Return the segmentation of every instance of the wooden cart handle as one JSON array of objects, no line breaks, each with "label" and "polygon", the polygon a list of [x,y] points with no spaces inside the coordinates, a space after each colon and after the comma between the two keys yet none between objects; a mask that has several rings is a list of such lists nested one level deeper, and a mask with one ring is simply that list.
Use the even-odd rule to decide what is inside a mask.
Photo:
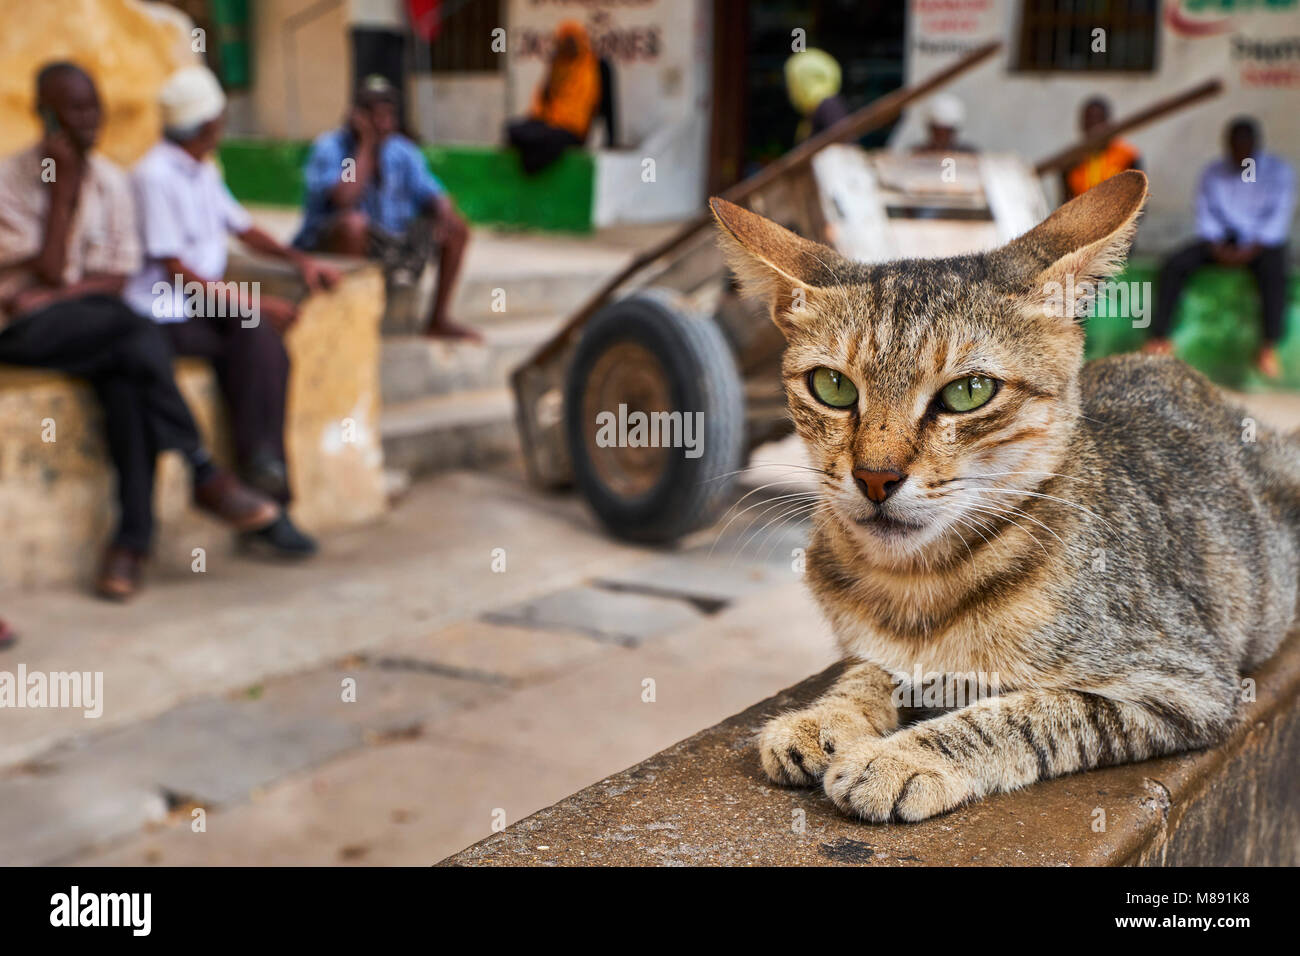
[{"label": "wooden cart handle", "polygon": [[[875,100],[805,141],[753,175],[733,185],[721,194],[724,199],[739,204],[777,178],[809,163],[816,154],[829,145],[856,140],[896,119],[908,105],[936,90],[995,54],[1002,46],[1001,41],[992,41],[976,48],[945,68],[914,85],[900,88]],[[511,377],[516,378],[526,368],[546,360],[563,347],[569,336],[610,299],[620,286],[632,276],[656,260],[680,247],[712,222],[711,215],[706,209],[683,225],[678,231],[641,253],[602,286],[565,324],[563,328],[517,369]]]},{"label": "wooden cart handle", "polygon": [[1220,93],[1223,88],[1222,80],[1216,78],[1197,85],[1186,91],[1157,101],[1122,120],[1106,124],[1076,144],[1041,161],[1035,167],[1035,173],[1041,176],[1071,167],[1103,146],[1115,136],[1147,124],[1168,114]]}]

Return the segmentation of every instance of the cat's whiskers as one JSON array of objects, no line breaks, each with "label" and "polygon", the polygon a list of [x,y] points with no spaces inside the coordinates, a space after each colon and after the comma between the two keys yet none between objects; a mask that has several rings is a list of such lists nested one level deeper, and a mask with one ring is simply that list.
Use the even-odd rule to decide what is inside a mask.
[{"label": "cat's whiskers", "polygon": [[1022,525],[1008,514],[981,508],[977,506],[971,506],[973,511],[984,515],[990,518],[1003,521],[1016,528],[1025,535],[1042,551],[1045,556],[1050,556],[1050,552],[1032,531]]},{"label": "cat's whiskers", "polygon": [[985,473],[969,475],[957,476],[947,481],[970,480],[1014,476],[1026,476],[1033,475],[1037,476],[1059,478],[1088,483],[1089,479],[1081,477],[1052,472],[1032,471],[1016,471]]},{"label": "cat's whiskers", "polygon": [[760,561],[766,561],[776,547],[782,540],[779,532],[789,525],[813,513],[821,502],[808,502],[798,506],[789,513],[768,532],[764,540],[771,541],[767,548],[760,556]]},{"label": "cat's whiskers", "polygon": [[[1031,539],[1045,554],[1049,554],[1046,548],[1033,532],[1024,527],[1011,516],[1013,512],[1018,516],[1034,521],[1060,540],[1058,536],[1049,528],[1029,515],[1012,509],[1009,511],[997,508],[988,503],[978,502],[968,499],[963,499],[961,506],[954,504],[948,506],[958,508],[960,513],[970,514],[972,512],[991,518],[1004,521],[1014,526]],[[995,529],[989,528],[995,535],[999,533]]]},{"label": "cat's whiskers", "polygon": [[[761,485],[751,490],[745,494],[732,505],[726,514],[730,514],[751,496],[768,488],[784,485],[795,485],[796,482],[783,479]],[[727,530],[734,521],[754,507],[758,507],[772,499],[764,498],[759,501],[747,507],[738,513],[731,516],[719,531],[709,552],[711,556],[716,545],[722,538]],[[814,492],[803,491],[799,494],[809,494]]]},{"label": "cat's whiskers", "polygon": [[1073,508],[1100,522],[1109,530],[1114,531],[1113,527],[1105,519],[1079,504],[1060,497],[1027,490],[981,487],[958,489],[980,493],[997,493],[1019,495],[1055,501]]},{"label": "cat's whiskers", "polygon": [[980,500],[970,502],[970,507],[982,510],[986,513],[996,513],[1006,515],[1013,514],[1033,522],[1051,534],[1063,545],[1066,544],[1055,531],[1038,519],[1023,510],[1004,503],[1000,505]]},{"label": "cat's whiskers", "polygon": [[[986,543],[991,543],[974,522],[969,515],[963,515],[959,510],[948,504],[938,509],[941,519],[945,519],[949,527],[955,524],[960,527],[965,527],[975,531]],[[961,534],[956,537],[966,548],[973,561],[974,556],[969,544]]]},{"label": "cat's whiskers", "polygon": [[830,475],[827,470],[797,463],[777,462],[760,462],[707,479],[707,483],[723,480],[735,476],[755,471],[760,468],[782,468],[794,471],[805,471],[820,475]]},{"label": "cat's whiskers", "polygon": [[[819,498],[821,493],[806,491],[779,496],[754,503],[747,508],[741,514],[751,511],[758,507],[763,509],[753,516],[740,534],[744,534],[750,531],[754,524],[772,511],[787,506],[791,501],[804,500],[815,500]],[[723,537],[720,531],[718,539],[715,539],[715,545]]]},{"label": "cat's whiskers", "polygon": [[795,504],[774,518],[770,520],[747,538],[732,559],[733,566],[737,557],[743,554],[750,542],[775,522],[792,517],[798,513],[801,509],[815,507],[816,501],[806,501]]},{"label": "cat's whiskers", "polygon": [[980,509],[979,512],[992,520],[999,520],[1021,532],[1035,544],[1045,556],[1050,556],[1048,549],[1033,531],[1023,525],[1012,514]]}]

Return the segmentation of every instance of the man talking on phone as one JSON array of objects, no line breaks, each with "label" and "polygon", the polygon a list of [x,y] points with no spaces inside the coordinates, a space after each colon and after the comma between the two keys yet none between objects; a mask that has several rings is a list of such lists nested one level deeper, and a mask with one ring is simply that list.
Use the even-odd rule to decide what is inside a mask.
[{"label": "man talking on phone", "polygon": [[293,243],[302,250],[368,258],[380,262],[388,278],[404,275],[414,282],[428,261],[437,261],[437,286],[423,333],[429,337],[480,342],[481,333],[450,318],[450,306],[469,238],[469,227],[436,177],[431,173],[416,143],[402,134],[396,91],[382,76],[371,76],[359,88],[345,126],[322,134],[314,142],[304,170],[306,192],[304,221]]},{"label": "man talking on phone", "polygon": [[170,449],[178,451],[190,466],[195,505],[241,532],[259,532],[283,519],[279,506],[213,463],[173,377],[171,349],[154,321],[137,315],[119,298],[126,278],[140,268],[141,254],[131,188],[124,172],[94,152],[103,113],[95,83],[85,71],[69,61],[42,67],[36,81],[36,102],[46,130],[36,145],[0,160],[0,362],[53,369],[88,379],[104,408],[107,444],[117,475],[118,526],[106,549],[95,587],[100,595],[122,601],[136,593],[153,534],[153,488],[157,453]]}]

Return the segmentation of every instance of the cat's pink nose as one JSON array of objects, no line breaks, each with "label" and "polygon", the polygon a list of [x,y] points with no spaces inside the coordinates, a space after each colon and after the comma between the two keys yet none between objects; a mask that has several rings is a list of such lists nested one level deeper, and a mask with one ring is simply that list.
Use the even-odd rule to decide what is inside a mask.
[{"label": "cat's pink nose", "polygon": [[852,474],[858,487],[869,500],[878,503],[883,502],[901,486],[907,475],[894,471],[871,471],[864,469],[855,469]]}]

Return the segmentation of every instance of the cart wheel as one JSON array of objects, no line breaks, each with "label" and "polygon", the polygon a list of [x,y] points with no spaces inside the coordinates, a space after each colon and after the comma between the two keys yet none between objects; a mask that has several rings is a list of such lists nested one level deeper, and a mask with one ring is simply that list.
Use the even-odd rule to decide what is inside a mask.
[{"label": "cart wheel", "polygon": [[715,519],[744,454],[745,411],[743,389],[733,352],[718,327],[709,317],[686,312],[669,292],[648,289],[608,305],[590,320],[577,346],[566,384],[565,427],[577,485],[602,521],[616,536],[643,542],[670,542]]}]

